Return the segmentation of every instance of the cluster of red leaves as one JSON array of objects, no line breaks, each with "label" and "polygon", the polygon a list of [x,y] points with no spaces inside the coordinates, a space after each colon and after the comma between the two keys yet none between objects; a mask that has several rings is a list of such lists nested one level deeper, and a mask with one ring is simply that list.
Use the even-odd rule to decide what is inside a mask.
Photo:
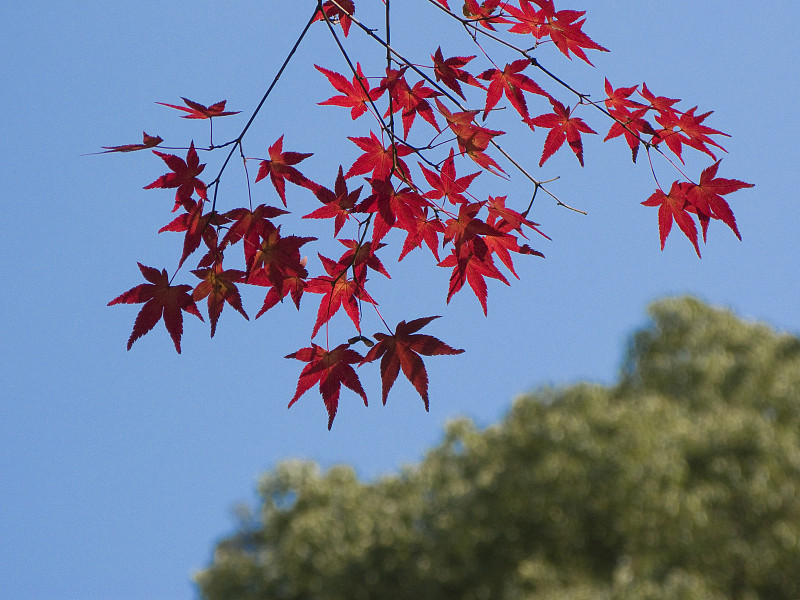
[{"label": "cluster of red leaves", "polygon": [[[154,149],[163,139],[145,133],[143,143],[104,148],[109,152],[128,152],[150,148],[170,169],[144,189],[175,189],[173,211],[183,211],[160,230],[184,234],[178,269],[204,245],[204,251],[192,273],[201,281],[194,286],[172,284],[167,272],[140,265],[145,281],[109,303],[143,303],[127,346],[152,329],[162,317],[179,353],[183,310],[202,318],[195,303],[206,298],[212,338],[226,302],[247,319],[238,285],[266,288],[259,318],[289,297],[298,309],[303,297],[319,298],[311,341],[325,328],[326,346],[313,343],[286,356],[305,362],[290,406],[316,384],[328,412],[329,429],[336,415],[342,384],[368,402],[356,368],[379,359],[384,403],[401,370],[428,407],[428,375],[421,356],[450,355],[464,352],[419,331],[438,316],[400,321],[392,332],[367,289],[371,270],[391,278],[380,257],[393,231],[405,236],[397,261],[418,249],[428,248],[439,267],[449,270],[448,302],[467,284],[487,314],[488,278],[510,285],[504,270],[518,279],[513,256],[544,256],[527,243],[530,231],[549,239],[527,213],[507,205],[507,196],[482,197],[470,187],[483,171],[506,178],[507,172],[495,159],[502,153],[495,140],[505,132],[486,127],[486,121],[504,100],[532,130],[547,129],[540,167],[566,143],[583,166],[583,134],[596,134],[575,112],[589,103],[583,95],[574,107],[564,104],[543,88],[536,60],[522,50],[523,58],[471,72],[473,56],[445,56],[440,46],[432,55],[427,74],[415,64],[390,65],[376,76],[366,77],[359,62],[347,75],[315,64],[337,93],[319,104],[347,108],[353,121],[368,113],[377,124],[366,136],[348,137],[360,152],[347,169],[341,164],[331,185],[314,181],[300,170],[312,153],[283,150],[283,134],[267,150],[269,158],[260,159],[256,182],[269,178],[283,208],[267,203],[217,212],[200,177],[204,170],[192,141],[184,158]],[[710,115],[676,109],[677,100],[653,95],[646,85],[615,89],[606,81],[605,111],[614,121],[605,139],[624,137],[635,161],[640,144],[660,152],[663,146],[683,162],[682,149],[689,146],[716,159],[711,148],[722,149],[711,136],[726,135],[702,123]],[[449,13],[470,29],[533,36],[536,46],[549,41],[568,58],[574,55],[591,65],[585,50],[607,51],[583,33],[583,11],[556,10],[552,0],[521,0],[513,2],[465,0],[462,17]],[[717,177],[718,161],[703,171],[698,182],[675,182],[668,194],[659,189],[642,204],[659,207],[659,226],[662,249],[674,219],[699,252],[694,217],[700,221],[704,239],[710,219],[722,220],[739,236],[733,213],[722,196],[751,185]],[[336,258],[317,253],[321,269],[315,274],[300,250],[317,238],[283,233],[278,219],[287,214],[297,193],[320,202],[302,218],[333,221],[333,235],[345,248]],[[340,26],[346,37],[357,22],[353,0],[323,2],[313,20]],[[238,114],[225,109],[225,100],[208,106],[183,98],[185,106],[159,103],[183,112],[186,119],[210,119]],[[327,342],[330,324],[341,308],[358,334],[331,350]],[[388,331],[366,336],[361,330],[365,307],[374,312]],[[242,270],[223,267],[229,250],[241,242]],[[535,99],[550,108],[537,116],[528,105]],[[356,231],[351,240],[338,238],[346,226]],[[370,348],[363,357],[352,347],[361,342]],[[479,170],[464,175],[464,165],[473,163]],[[434,0],[444,10],[451,12],[447,0]],[[398,113],[403,135],[393,124]]]}]

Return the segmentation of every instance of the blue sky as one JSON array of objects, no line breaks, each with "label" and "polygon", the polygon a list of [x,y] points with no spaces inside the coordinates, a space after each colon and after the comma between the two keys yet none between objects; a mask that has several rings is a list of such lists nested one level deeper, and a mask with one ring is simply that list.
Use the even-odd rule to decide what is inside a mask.
[{"label": "blue sky", "polygon": [[[207,139],[204,124],[185,120],[155,102],[179,103],[181,95],[208,104],[225,98],[233,111],[253,108],[306,20],[311,2],[165,2],[52,4],[34,0],[5,6],[0,75],[3,204],[2,239],[6,243],[5,290],[0,299],[3,321],[0,414],[0,576],[2,596],[22,600],[188,600],[195,597],[190,575],[209,561],[214,541],[236,527],[231,508],[238,502],[254,503],[257,477],[284,457],[306,457],[328,465],[346,460],[370,478],[415,460],[440,437],[445,420],[467,414],[483,425],[499,419],[516,395],[540,386],[615,379],[628,334],[646,322],[645,306],[663,295],[691,293],[783,330],[800,330],[798,274],[800,212],[794,180],[799,160],[792,105],[800,95],[797,70],[799,10],[793,1],[772,2],[768,11],[753,11],[749,4],[718,1],[641,2],[557,1],[557,7],[587,10],[586,32],[612,52],[591,54],[596,70],[543,48],[541,62],[600,97],[604,74],[617,86],[646,82],[655,93],[683,99],[681,107],[715,111],[708,124],[730,134],[719,175],[756,184],[729,197],[744,240],[713,222],[701,261],[677,229],[660,252],[655,209],[639,206],[655,187],[645,160],[633,166],[623,142],[586,139],[584,169],[565,148],[538,170],[543,134],[508,135],[507,146],[543,179],[561,176],[553,191],[590,214],[582,217],[539,198],[532,216],[554,240],[535,244],[548,258],[516,261],[522,281],[490,286],[488,319],[467,289],[446,306],[447,275],[423,255],[397,265],[387,256],[393,286],[376,281],[377,298],[388,321],[441,313],[428,330],[466,354],[429,360],[431,413],[402,377],[382,407],[377,370],[361,369],[371,406],[345,390],[331,433],[321,400],[311,391],[287,411],[302,364],[281,357],[307,344],[315,308],[309,301],[299,313],[287,305],[250,323],[226,308],[214,340],[195,317],[186,317],[182,355],[177,355],[162,324],[125,352],[137,307],[105,307],[109,300],[141,281],[135,261],[172,271],[181,243],[179,234],[155,234],[172,216],[169,192],[140,189],[163,172],[163,162],[150,154],[81,156],[107,145],[136,142],[143,129],[176,145]],[[248,156],[265,156],[268,145],[285,133],[285,149],[316,153],[307,162],[311,178],[331,182],[339,163],[356,158],[346,135],[367,135],[367,120],[351,123],[346,110],[314,105],[333,94],[313,63],[343,72],[346,68],[321,23],[316,25],[247,140]],[[428,14],[420,26],[398,12],[392,41],[421,61],[441,44],[446,54],[475,53],[457,28],[445,28],[425,1],[414,0],[411,14]],[[531,193],[519,178],[510,184],[480,176],[481,193],[504,194],[521,205]],[[352,32],[352,49],[373,65],[383,53]],[[230,170],[229,207],[244,203],[240,172]],[[215,125],[215,140],[234,135],[244,122],[241,115]],[[693,174],[710,164],[704,156],[689,152],[687,164]],[[266,182],[253,188],[261,202],[277,200]],[[244,304],[252,317],[261,305],[258,293],[247,293]],[[603,134],[609,125],[593,113],[586,120]],[[337,316],[333,329],[348,337],[347,320]],[[358,13],[370,17],[369,1],[361,0]]]}]

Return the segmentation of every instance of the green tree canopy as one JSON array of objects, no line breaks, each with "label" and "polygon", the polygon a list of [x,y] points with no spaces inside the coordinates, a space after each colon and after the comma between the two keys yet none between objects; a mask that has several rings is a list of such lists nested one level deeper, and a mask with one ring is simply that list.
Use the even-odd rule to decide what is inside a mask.
[{"label": "green tree canopy", "polygon": [[504,421],[480,431],[467,419],[451,422],[440,445],[429,452],[420,464],[374,482],[361,482],[350,467],[340,465],[324,472],[309,462],[284,462],[261,480],[262,515],[216,546],[213,564],[196,578],[206,600],[444,600],[596,600],[795,599],[800,597],[800,340],[686,297],[657,302],[650,307],[651,323],[633,336],[619,383],[613,387],[584,384],[542,391],[517,399]]}]

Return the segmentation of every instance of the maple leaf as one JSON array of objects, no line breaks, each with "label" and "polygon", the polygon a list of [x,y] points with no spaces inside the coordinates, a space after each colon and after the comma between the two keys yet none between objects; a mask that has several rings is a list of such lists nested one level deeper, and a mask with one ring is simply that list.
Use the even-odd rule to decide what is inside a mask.
[{"label": "maple leaf", "polygon": [[195,190],[202,200],[207,200],[206,185],[197,176],[204,170],[205,164],[199,164],[199,158],[192,141],[185,161],[177,156],[153,150],[153,153],[160,157],[173,172],[163,175],[153,182],[144,187],[144,189],[167,188],[177,188],[173,212],[189,200]]},{"label": "maple leaf", "polygon": [[480,4],[475,0],[465,0],[462,11],[465,17],[478,23],[487,29],[495,31],[493,24],[508,23],[509,21],[502,17],[502,11],[495,14],[495,11],[500,4],[500,0],[485,0]]},{"label": "maple leaf", "polygon": [[308,179],[292,166],[313,155],[313,153],[283,152],[282,146],[284,136],[282,135],[269,149],[270,159],[261,161],[255,183],[269,176],[284,205],[287,205],[285,194],[285,181],[287,180],[302,187],[312,188],[316,185]]},{"label": "maple leaf", "polygon": [[421,214],[417,215],[412,226],[408,227],[408,234],[406,238],[401,252],[398,259],[400,261],[412,250],[421,246],[423,242],[428,246],[438,262],[441,260],[438,253],[439,239],[439,235],[443,233],[445,229],[443,224],[438,217],[428,218],[426,209]]},{"label": "maple leaf", "polygon": [[484,121],[489,112],[496,105],[503,93],[522,117],[527,118],[529,115],[523,91],[538,94],[550,98],[549,94],[542,89],[536,82],[520,72],[532,64],[526,59],[521,59],[506,65],[502,71],[498,69],[489,69],[477,76],[481,79],[490,81],[487,94],[487,99],[483,115]]},{"label": "maple leaf", "polygon": [[462,68],[476,57],[475,56],[463,57],[458,56],[449,58],[445,60],[439,46],[433,56],[431,55],[434,65],[434,73],[437,81],[440,81],[459,95],[462,99],[466,100],[459,82],[462,82],[482,89],[486,89],[475,77]]},{"label": "maple leaf", "polygon": [[[607,49],[591,40],[582,30],[585,19],[577,20],[585,14],[585,11],[564,10],[555,11],[553,0],[533,0],[542,10],[539,18],[543,18],[544,22],[535,26],[535,30],[531,31],[538,39],[548,35],[558,49],[571,60],[570,51],[590,65],[594,66],[584,52],[583,48],[608,52]],[[527,0],[522,0],[521,4],[528,4]]]},{"label": "maple leaf", "polygon": [[193,288],[188,285],[170,285],[170,279],[165,269],[159,270],[137,263],[142,274],[149,283],[139,285],[125,292],[108,303],[108,305],[145,303],[135,319],[134,326],[127,345],[129,351],[135,341],[150,331],[163,316],[165,326],[173,340],[177,353],[181,353],[180,341],[183,329],[182,310],[192,314],[204,321],[192,297],[188,292]]},{"label": "maple leaf", "polygon": [[348,191],[342,168],[340,164],[333,191],[319,185],[314,191],[315,195],[325,205],[302,217],[318,219],[334,218],[334,238],[338,235],[343,225],[349,218],[350,214],[356,210],[356,205],[363,186],[351,192]]},{"label": "maple leaf", "polygon": [[407,67],[405,67],[399,71],[387,70],[387,77],[382,80],[381,87],[389,90],[393,101],[390,108],[386,112],[384,116],[388,116],[390,111],[396,112],[401,111],[404,134],[406,138],[417,114],[421,116],[438,131],[441,131],[431,107],[426,98],[438,96],[442,94],[424,85],[424,80],[418,81],[413,87],[409,86],[403,75]]},{"label": "maple leaf", "polygon": [[328,275],[316,277],[306,283],[306,292],[323,294],[318,311],[317,319],[312,332],[312,338],[317,334],[321,326],[329,321],[339,309],[343,308],[360,333],[360,321],[359,300],[373,304],[377,304],[363,288],[361,282],[348,278],[346,274],[346,269],[329,258],[318,255]]},{"label": "maple leaf", "polygon": [[247,283],[254,283],[255,273],[258,269],[263,269],[263,273],[273,286],[281,286],[285,277],[299,271],[304,267],[299,250],[301,246],[317,239],[312,237],[301,237],[290,235],[283,238],[280,234],[280,226],[264,236],[253,257],[252,262],[247,263]]},{"label": "maple leaf", "polygon": [[658,217],[661,247],[662,251],[672,226],[673,220],[677,222],[680,228],[693,245],[698,256],[700,256],[696,226],[691,216],[693,206],[686,196],[690,184],[676,181],[672,184],[669,194],[665,194],[661,189],[656,190],[650,197],[640,204],[647,206],[659,206]]},{"label": "maple leaf", "polygon": [[353,77],[352,84],[343,75],[316,65],[315,68],[326,76],[333,87],[344,95],[334,96],[323,102],[318,103],[322,105],[332,105],[351,108],[351,119],[355,120],[366,112],[368,106],[382,95],[384,90],[380,87],[371,89],[368,81],[361,69],[360,63],[356,64],[356,73]]},{"label": "maple leaf", "polygon": [[211,327],[211,337],[214,336],[219,317],[226,301],[247,320],[250,320],[242,306],[241,298],[236,283],[244,280],[245,272],[236,269],[223,270],[220,261],[212,267],[190,271],[202,281],[195,288],[192,293],[192,299],[196,302],[208,297],[207,303]]},{"label": "maple leaf", "polygon": [[650,110],[646,107],[638,109],[631,113],[627,108],[623,107],[609,108],[609,113],[615,121],[609,130],[603,141],[615,138],[621,135],[623,135],[631,150],[633,163],[635,163],[638,153],[639,146],[641,138],[644,134],[655,135],[656,133],[651,124],[642,117]]},{"label": "maple leaf", "polygon": [[413,151],[406,145],[395,143],[385,147],[371,130],[370,137],[347,137],[365,152],[352,164],[345,177],[349,179],[356,175],[372,172],[372,177],[376,179],[384,179],[394,172],[398,172],[402,178],[410,181],[411,177],[408,167],[401,157],[406,156]]},{"label": "maple leaf", "polygon": [[123,152],[121,153],[136,151],[156,147],[164,140],[158,136],[151,136],[144,132],[143,133],[143,142],[140,144],[129,144],[117,146],[103,147],[104,152],[92,153],[95,154],[99,154],[117,152]]},{"label": "maple leaf", "polygon": [[490,250],[483,238],[476,236],[469,241],[454,248],[451,254],[438,264],[439,267],[453,267],[450,279],[447,302],[462,288],[465,282],[469,284],[480,303],[485,315],[487,314],[487,288],[484,277],[489,277],[500,280],[507,285],[510,285],[507,280],[496,267],[492,259]]},{"label": "maple leaf", "polygon": [[434,189],[425,194],[425,198],[434,199],[446,198],[453,204],[469,202],[463,194],[464,194],[473,181],[481,173],[478,172],[467,175],[457,179],[454,163],[454,151],[451,147],[448,158],[443,162],[439,173],[429,170],[421,162],[419,165],[425,178]]},{"label": "maple leaf", "polygon": [[367,398],[357,374],[351,365],[360,361],[364,358],[357,352],[349,348],[348,344],[342,344],[330,351],[324,349],[312,343],[310,347],[303,348],[285,357],[292,358],[308,363],[303,369],[299,377],[295,395],[287,406],[291,407],[304,393],[317,383],[328,413],[328,429],[330,430],[338,409],[338,403],[342,384],[353,391],[360,395],[367,407]]},{"label": "maple leaf", "polygon": [[423,362],[420,356],[447,355],[461,354],[465,350],[453,348],[433,336],[415,333],[439,316],[414,319],[406,324],[406,320],[399,322],[392,336],[377,332],[374,336],[378,341],[361,361],[360,365],[381,358],[380,368],[382,383],[382,402],[386,404],[388,394],[394,383],[401,369],[406,377],[412,384],[424,401],[426,411],[429,411],[428,388],[428,376]]},{"label": "maple leaf", "polygon": [[[722,221],[730,228],[741,241],[741,236],[732,211],[728,203],[722,196],[736,191],[740,189],[754,187],[753,185],[739,180],[731,179],[717,178],[716,174],[721,161],[718,161],[702,171],[699,184],[690,184],[686,196],[699,212]],[[705,242],[705,228],[703,232]]]},{"label": "maple leaf", "polygon": [[196,203],[191,199],[184,201],[185,212],[160,229],[158,234],[166,231],[179,232],[185,232],[183,252],[179,262],[179,268],[190,254],[191,254],[199,247],[201,239],[205,239],[207,245],[210,249],[215,245],[216,237],[216,232],[210,225],[218,226],[227,222],[227,218],[214,212],[203,214],[203,202]]},{"label": "maple leaf", "polygon": [[223,247],[234,244],[243,239],[245,264],[249,265],[253,263],[255,254],[261,244],[261,239],[266,237],[277,228],[269,219],[288,213],[278,208],[261,204],[253,210],[242,208],[233,209],[222,216],[232,223],[219,246]]},{"label": "maple leaf", "polygon": [[551,239],[538,228],[539,224],[528,220],[527,217],[512,209],[505,206],[506,196],[493,197],[489,196],[488,201],[488,208],[489,218],[486,223],[491,226],[504,231],[509,230],[515,230],[522,234],[522,227],[523,225],[535,231],[542,236],[549,240]]},{"label": "maple leaf", "polygon": [[159,102],[156,103],[162,105],[189,113],[187,115],[183,115],[182,118],[187,119],[210,119],[214,117],[226,116],[238,114],[241,111],[225,111],[226,100],[224,100],[211,105],[207,107],[184,97],[182,99],[187,107]]},{"label": "maple leaf", "polygon": [[475,117],[480,111],[464,111],[452,113],[436,98],[437,107],[447,121],[450,128],[456,136],[460,151],[468,156],[482,167],[498,175],[506,173],[491,157],[484,153],[493,138],[504,133],[504,132],[481,127],[473,122]]},{"label": "maple leaf", "polygon": [[387,245],[380,243],[374,245],[369,241],[360,243],[355,240],[338,240],[349,249],[343,254],[337,262],[338,266],[344,269],[352,268],[354,273],[355,278],[362,282],[366,281],[366,269],[370,268],[382,274],[391,280],[391,277],[384,267],[379,258],[376,256],[375,251]]},{"label": "maple leaf", "polygon": [[452,241],[457,250],[463,244],[480,235],[490,236],[495,235],[501,235],[501,233],[476,216],[483,206],[482,201],[468,204],[462,204],[459,209],[458,217],[449,219],[445,222],[446,228],[442,244],[446,244]]},{"label": "maple leaf", "polygon": [[314,22],[325,20],[326,15],[333,23],[338,21],[341,25],[346,38],[349,34],[349,31],[352,21],[351,17],[355,14],[355,6],[353,0],[337,0],[333,2],[329,0],[322,5],[322,11],[319,10],[313,20]]},{"label": "maple leaf", "polygon": [[596,133],[579,118],[571,116],[572,111],[556,100],[552,98],[550,100],[553,107],[553,113],[541,115],[525,121],[532,127],[536,126],[550,129],[545,141],[543,153],[539,165],[540,166],[561,147],[566,140],[583,167],[583,148],[580,133]]},{"label": "maple leaf", "polygon": [[538,40],[545,35],[540,32],[542,26],[546,25],[546,18],[543,10],[537,10],[532,6],[528,0],[521,0],[519,9],[509,3],[505,7],[505,11],[511,16],[518,21],[508,31],[512,33],[525,34],[533,34]]},{"label": "maple leaf", "polygon": [[628,99],[632,94],[638,90],[638,86],[622,87],[615,89],[606,77],[604,80],[604,87],[607,97],[604,102],[607,108],[612,109],[631,109],[636,110],[646,107],[641,102]]},{"label": "maple leaf", "polygon": [[424,208],[428,206],[428,202],[420,195],[408,187],[403,187],[396,191],[390,181],[383,179],[371,179],[370,183],[372,187],[373,193],[362,201],[357,208],[360,212],[377,214],[374,222],[372,239],[373,243],[377,243],[394,227],[409,230],[415,226],[417,217],[423,213]]}]

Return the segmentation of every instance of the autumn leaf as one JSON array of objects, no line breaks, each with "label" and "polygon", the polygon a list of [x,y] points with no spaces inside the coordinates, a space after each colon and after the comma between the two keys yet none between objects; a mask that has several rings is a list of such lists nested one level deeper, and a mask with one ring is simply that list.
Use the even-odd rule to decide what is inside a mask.
[{"label": "autumn leaf", "polygon": [[203,318],[189,292],[193,289],[188,285],[170,285],[169,277],[165,269],[159,270],[137,263],[143,276],[149,283],[136,286],[109,302],[108,306],[125,303],[129,304],[144,303],[136,318],[133,329],[128,341],[127,347],[129,351],[135,341],[150,331],[163,316],[165,326],[173,341],[177,352],[182,353],[180,344],[183,328],[182,310],[195,315],[202,321]]},{"label": "autumn leaf", "polygon": [[289,181],[299,186],[311,189],[316,185],[299,172],[293,165],[298,163],[313,155],[312,153],[284,152],[282,147],[284,135],[268,148],[270,159],[261,161],[255,183],[269,176],[284,205],[287,205],[285,193],[285,181]]},{"label": "autumn leaf", "polygon": [[394,383],[401,369],[406,377],[412,384],[424,401],[426,411],[429,410],[428,387],[428,376],[423,362],[420,356],[447,355],[461,354],[465,350],[453,348],[433,336],[415,333],[439,316],[433,316],[413,320],[409,322],[401,321],[391,336],[381,333],[374,334],[377,344],[371,348],[359,365],[381,358],[380,368],[382,383],[382,402],[386,404],[388,394]]},{"label": "autumn leaf", "polygon": [[[393,112],[401,111],[405,139],[414,121],[417,113],[438,131],[441,129],[436,121],[432,108],[426,99],[441,95],[442,94],[424,85],[424,80],[418,81],[413,87],[409,86],[403,75],[405,68],[399,71],[390,70],[386,78],[382,79],[381,85],[390,91],[392,101],[391,108]],[[389,115],[390,109],[386,109],[385,117]]]},{"label": "autumn leaf", "polygon": [[475,0],[465,0],[463,6],[462,12],[468,19],[476,21],[482,26],[492,31],[496,31],[492,24],[508,23],[509,21],[502,16],[502,10],[495,12],[498,8],[501,0],[485,0],[480,4]]},{"label": "autumn leaf", "polygon": [[153,149],[153,153],[160,157],[173,172],[165,174],[143,188],[145,189],[166,188],[177,188],[173,212],[190,200],[193,192],[197,192],[201,199],[207,200],[206,185],[197,176],[204,170],[205,164],[199,164],[199,158],[192,141],[185,160],[175,155],[167,154]]},{"label": "autumn leaf", "polygon": [[[738,229],[734,215],[728,203],[722,196],[744,188],[755,187],[751,184],[733,179],[716,178],[717,171],[721,161],[717,162],[702,171],[699,184],[690,184],[686,196],[691,203],[698,211],[723,222],[730,227],[737,237],[741,240],[741,235]],[[704,242],[705,240],[705,228],[704,230]]]},{"label": "autumn leaf", "polygon": [[323,206],[302,217],[318,219],[334,218],[334,238],[338,235],[345,222],[349,219],[350,214],[356,211],[356,204],[363,188],[362,186],[351,192],[348,191],[342,168],[340,165],[333,191],[320,185],[313,191]]},{"label": "autumn leaf", "polygon": [[459,56],[444,59],[440,46],[432,56],[431,54],[434,65],[434,73],[437,81],[440,81],[459,95],[462,99],[466,100],[459,81],[482,89],[486,89],[475,77],[462,68],[476,57],[474,56],[463,57]]},{"label": "autumn leaf", "polygon": [[342,307],[360,333],[360,318],[359,301],[377,304],[363,288],[362,283],[347,276],[346,269],[334,261],[326,257],[318,255],[328,276],[319,276],[307,282],[306,291],[312,293],[324,294],[319,306],[317,318],[312,333],[312,338],[317,334],[321,326],[329,321]]},{"label": "autumn leaf", "polygon": [[270,219],[288,213],[278,208],[261,204],[253,210],[242,208],[233,209],[223,215],[227,220],[233,221],[219,246],[223,247],[234,244],[243,239],[245,265],[252,265],[255,255],[261,244],[261,240],[277,229]]},{"label": "autumn leaf", "polygon": [[550,95],[528,76],[521,72],[531,64],[528,59],[521,59],[506,65],[502,71],[498,69],[489,69],[477,76],[481,79],[490,81],[487,94],[487,98],[483,116],[484,121],[504,93],[512,105],[523,118],[529,117],[526,102],[523,91],[540,95],[550,99]]},{"label": "autumn leaf", "polygon": [[692,205],[687,197],[689,183],[684,182],[676,182],[672,184],[670,191],[667,195],[660,189],[656,190],[648,199],[640,204],[659,208],[658,217],[661,248],[663,250],[674,220],[686,236],[692,243],[698,256],[700,256],[696,226],[691,216]]},{"label": "autumn leaf", "polygon": [[386,148],[378,138],[371,130],[370,137],[347,137],[363,151],[362,155],[357,158],[345,175],[346,179],[371,172],[373,179],[384,179],[395,172],[409,181],[411,177],[408,167],[401,157],[406,156],[413,151],[407,146],[402,144],[390,144]]},{"label": "autumn leaf", "polygon": [[338,22],[341,24],[345,37],[349,36],[349,31],[352,21],[351,17],[355,12],[355,6],[353,0],[337,0],[335,3],[329,0],[323,3],[321,11],[318,11],[313,21],[324,21],[326,16],[332,22]]},{"label": "autumn leaf", "polygon": [[469,283],[486,316],[487,312],[487,301],[488,291],[484,277],[496,278],[507,285],[511,285],[494,264],[489,247],[483,238],[476,236],[468,242],[454,248],[451,254],[441,261],[438,266],[453,268],[450,279],[447,300],[447,304],[452,299],[453,295],[459,291],[465,283]]},{"label": "autumn leaf", "polygon": [[526,120],[530,127],[536,126],[550,129],[545,141],[543,153],[538,166],[540,166],[561,147],[566,140],[578,159],[580,164],[584,166],[582,141],[580,133],[596,133],[579,118],[570,116],[573,111],[551,97],[550,101],[553,107],[553,113],[545,114]]},{"label": "autumn leaf", "polygon": [[187,106],[185,107],[159,102],[156,103],[158,104],[189,113],[187,115],[183,115],[182,118],[187,119],[209,119],[214,117],[218,117],[239,114],[240,111],[225,111],[226,101],[224,100],[211,105],[207,107],[201,104],[183,97],[182,99]]},{"label": "autumn leaf", "polygon": [[360,395],[367,407],[367,396],[354,369],[351,365],[364,359],[359,353],[349,348],[348,344],[342,344],[330,352],[313,343],[310,347],[303,348],[285,357],[292,358],[308,363],[303,369],[299,377],[295,395],[287,406],[290,407],[307,391],[316,384],[319,384],[319,389],[328,413],[328,429],[330,430],[338,408],[338,403],[342,384],[353,391]]},{"label": "autumn leaf", "polygon": [[223,270],[221,263],[215,263],[212,267],[190,271],[202,281],[195,288],[192,293],[192,299],[196,302],[208,297],[207,304],[211,327],[211,337],[214,336],[219,317],[226,302],[241,314],[249,321],[249,318],[243,308],[239,291],[236,282],[242,282],[246,274],[242,271],[233,269]]},{"label": "autumn leaf", "polygon": [[92,153],[95,154],[99,154],[117,152],[123,153],[156,147],[164,140],[158,136],[151,136],[144,132],[143,133],[143,142],[140,144],[129,144],[117,146],[103,147],[104,152]]},{"label": "autumn leaf", "polygon": [[463,195],[480,172],[476,172],[459,178],[457,178],[454,164],[454,151],[451,147],[448,158],[443,162],[439,173],[433,171],[428,169],[420,162],[419,165],[425,178],[434,189],[425,193],[425,197],[431,199],[447,198],[452,204],[464,203],[468,202],[467,198]]},{"label": "autumn leaf", "polygon": [[203,214],[203,201],[196,203],[191,199],[184,201],[184,206],[187,212],[180,215],[159,230],[158,234],[166,231],[177,232],[185,232],[183,252],[178,265],[180,267],[189,255],[199,247],[201,239],[205,239],[207,245],[210,249],[215,245],[216,231],[211,225],[219,226],[227,222],[227,218],[214,212]]},{"label": "autumn leaf", "polygon": [[366,112],[368,106],[382,95],[384,90],[380,87],[371,89],[368,81],[361,69],[360,63],[356,64],[356,72],[351,83],[343,75],[316,65],[316,69],[326,76],[333,87],[343,95],[335,96],[317,104],[339,106],[351,109],[351,119],[355,120]]},{"label": "autumn leaf", "polygon": [[436,103],[440,112],[446,119],[451,130],[456,136],[460,151],[468,156],[480,166],[498,175],[505,174],[504,170],[489,156],[485,152],[495,136],[501,136],[504,132],[481,127],[474,123],[474,118],[481,111],[463,111],[452,113],[436,98]]},{"label": "autumn leaf", "polygon": [[511,30],[518,33],[524,32],[526,27],[538,39],[548,36],[562,53],[570,59],[570,51],[587,63],[593,66],[582,49],[590,49],[608,52],[607,49],[591,40],[582,29],[585,19],[579,20],[585,13],[585,11],[566,10],[556,11],[552,0],[532,0],[542,9],[535,14],[529,0],[521,0],[520,4],[523,11],[518,11],[512,7],[506,7],[509,14],[519,20],[522,27],[514,30],[515,25]]}]

